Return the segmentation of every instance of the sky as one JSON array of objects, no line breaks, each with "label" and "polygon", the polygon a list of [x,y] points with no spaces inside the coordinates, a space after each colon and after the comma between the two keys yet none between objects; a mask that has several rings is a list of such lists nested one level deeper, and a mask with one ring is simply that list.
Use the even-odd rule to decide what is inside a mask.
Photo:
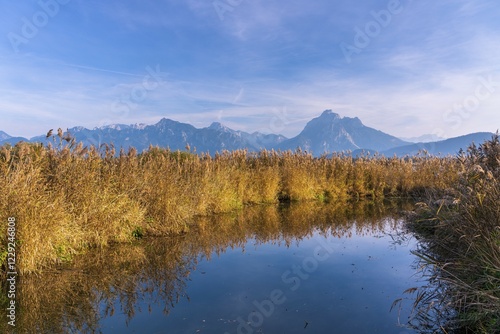
[{"label": "sky", "polygon": [[111,124],[154,124],[164,117],[204,128],[216,121],[236,130],[251,132],[278,133],[290,137],[297,135],[310,120],[329,108],[344,117],[359,117],[364,124],[395,136],[407,138],[428,134],[449,138],[473,132],[486,131],[493,132],[500,128],[500,8],[497,0],[387,0],[286,0],[62,0],[16,1],[0,0],[0,129],[12,136],[31,137],[45,133],[52,128],[82,126],[90,129]]}]

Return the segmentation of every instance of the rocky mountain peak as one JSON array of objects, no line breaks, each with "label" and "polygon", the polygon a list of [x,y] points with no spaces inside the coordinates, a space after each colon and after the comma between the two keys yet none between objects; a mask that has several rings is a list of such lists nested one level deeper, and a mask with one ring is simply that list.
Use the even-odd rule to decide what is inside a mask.
[{"label": "rocky mountain peak", "polygon": [[228,128],[221,123],[219,122],[212,122],[208,129],[215,130],[220,130],[224,131],[228,129]]},{"label": "rocky mountain peak", "polygon": [[328,109],[324,111],[323,112],[319,117],[319,118],[324,119],[341,119],[340,115],[334,112],[330,109]]}]

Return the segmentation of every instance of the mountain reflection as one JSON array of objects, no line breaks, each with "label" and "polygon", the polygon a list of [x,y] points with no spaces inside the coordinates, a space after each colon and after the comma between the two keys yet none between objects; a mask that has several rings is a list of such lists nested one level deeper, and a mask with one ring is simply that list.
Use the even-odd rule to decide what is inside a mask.
[{"label": "mountain reflection", "polygon": [[[289,246],[311,236],[314,231],[340,238],[350,238],[353,233],[357,235],[377,234],[388,228],[386,224],[397,224],[397,211],[410,208],[407,204],[397,203],[296,203],[284,206],[253,206],[232,214],[198,218],[189,224],[189,230],[183,235],[164,237],[149,237],[131,244],[117,245],[104,249],[95,249],[75,258],[71,265],[48,269],[41,274],[21,277],[18,282],[16,333],[57,333],[80,332],[89,333],[100,332],[100,321],[117,313],[124,314],[129,321],[146,305],[161,305],[166,316],[181,298],[189,298],[185,292],[191,272],[195,271],[200,259],[219,255],[229,248],[244,248],[249,239],[257,244],[272,243]],[[0,332],[9,332],[12,328],[7,326],[7,320],[0,323]]]}]

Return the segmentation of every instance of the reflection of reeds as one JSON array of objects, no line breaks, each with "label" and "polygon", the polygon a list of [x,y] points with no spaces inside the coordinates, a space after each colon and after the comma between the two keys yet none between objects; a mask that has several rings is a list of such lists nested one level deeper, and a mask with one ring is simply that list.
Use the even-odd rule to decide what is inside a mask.
[{"label": "reflection of reeds", "polygon": [[[73,265],[56,271],[50,271],[37,275],[24,275],[20,281],[17,302],[17,316],[16,327],[19,333],[99,333],[99,319],[111,316],[115,313],[124,314],[129,320],[135,315],[137,303],[145,297],[151,298],[154,292],[158,304],[164,304],[166,312],[176,303],[183,293],[186,278],[196,263],[196,254],[191,252],[179,239],[171,238],[160,242],[150,241],[148,245],[132,245],[108,248],[104,251],[90,251],[83,256],[76,256]],[[0,332],[8,333],[6,325],[4,321],[0,325]],[[118,305],[119,309],[114,309]]]},{"label": "reflection of reeds", "polygon": [[473,145],[457,159],[460,170],[459,179],[449,191],[449,195],[444,198],[429,200],[427,204],[422,204],[411,226],[426,240],[416,254],[420,257],[420,265],[426,269],[425,273],[430,282],[429,286],[419,292],[415,307],[416,312],[415,322],[437,328],[459,329],[470,333],[500,333],[500,140],[498,134],[478,147]]},{"label": "reflection of reeds", "polygon": [[[134,317],[138,307],[145,299],[164,307],[164,311],[167,315],[180,298],[185,298],[185,286],[191,272],[195,270],[201,256],[209,259],[214,254],[220,254],[228,248],[242,247],[252,238],[256,244],[269,243],[292,244],[310,236],[315,229],[325,236],[348,237],[352,234],[378,233],[384,230],[391,221],[389,217],[401,209],[398,203],[369,202],[328,204],[318,202],[308,203],[299,202],[280,206],[273,205],[253,206],[232,213],[197,217],[189,233],[164,237],[151,237],[129,244],[117,244],[110,247],[90,250],[86,254],[74,256],[72,263],[37,274],[22,276],[19,284],[17,329],[19,333],[64,333],[73,332],[92,333],[99,332],[99,321],[116,313],[125,315],[129,321]],[[0,332],[7,332],[7,325],[4,320],[0,325]],[[391,222],[397,225],[397,218]]]},{"label": "reflection of reeds", "polygon": [[[214,157],[151,147],[147,152],[139,154],[134,150],[116,152],[113,147],[105,144],[100,147],[84,147],[73,140],[65,142],[67,136],[59,131],[59,144],[46,147],[36,144],[20,143],[13,147],[7,146],[0,147],[0,228],[4,231],[8,216],[15,216],[18,223],[19,260],[18,267],[21,273],[33,272],[63,261],[70,261],[72,257],[88,248],[104,246],[114,242],[127,242],[142,234],[157,235],[186,232],[193,217],[233,211],[249,204],[304,200],[332,201],[365,198],[379,199],[389,196],[407,196],[428,188],[445,189],[457,180],[457,162],[448,158],[439,159],[430,157],[357,159],[341,154],[316,159],[306,152],[285,152],[265,151],[250,153],[242,150],[217,154]],[[4,241],[0,245],[1,263],[5,261],[5,245]]]}]

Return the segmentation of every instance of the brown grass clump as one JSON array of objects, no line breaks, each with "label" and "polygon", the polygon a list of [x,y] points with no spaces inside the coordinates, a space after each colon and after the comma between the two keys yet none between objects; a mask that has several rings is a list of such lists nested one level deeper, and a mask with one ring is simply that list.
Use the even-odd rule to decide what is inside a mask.
[{"label": "brown grass clump", "polygon": [[[250,153],[244,150],[217,153],[215,157],[152,147],[140,154],[133,149],[117,152],[112,146],[84,147],[59,130],[57,136],[48,137],[60,140],[48,145],[22,143],[0,147],[0,229],[6,231],[8,217],[16,217],[19,258],[17,265],[21,273],[34,272],[56,263],[70,261],[72,257],[90,247],[101,247],[116,242],[128,242],[147,234],[163,235],[189,232],[190,221],[195,217],[233,211],[250,204],[273,203],[280,201],[334,201],[352,199],[412,196],[423,189],[447,189],[456,182],[458,175],[457,163],[453,159],[422,156],[411,158],[354,158],[346,154],[337,154],[316,158],[304,151],[288,152],[265,151]],[[0,262],[5,264],[7,245],[3,239],[0,245]]]},{"label": "brown grass clump", "polygon": [[412,223],[412,227],[425,238],[425,242],[417,253],[421,260],[421,266],[426,269],[430,284],[419,292],[415,307],[415,321],[436,328],[447,328],[448,331],[457,330],[474,333],[500,333],[500,139],[498,134],[478,147],[472,145],[456,159],[459,166],[459,179],[445,197],[435,198],[421,207],[417,222]]}]

